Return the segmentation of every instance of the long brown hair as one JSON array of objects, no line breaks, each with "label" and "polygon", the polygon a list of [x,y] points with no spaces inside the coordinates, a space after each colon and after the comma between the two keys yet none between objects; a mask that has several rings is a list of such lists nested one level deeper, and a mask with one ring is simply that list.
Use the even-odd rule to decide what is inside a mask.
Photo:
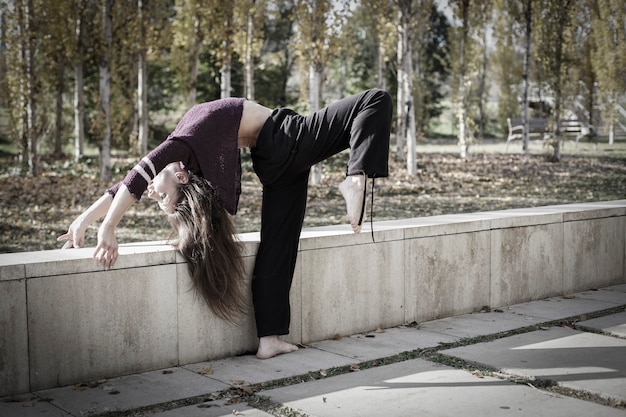
[{"label": "long brown hair", "polygon": [[191,279],[197,294],[203,298],[213,312],[219,317],[230,322],[236,322],[246,312],[247,306],[244,290],[244,269],[242,255],[242,245],[237,239],[233,220],[213,190],[202,177],[190,174],[188,183],[179,185],[179,202],[175,204],[174,212],[167,217],[174,230],[174,246],[186,259]]}]

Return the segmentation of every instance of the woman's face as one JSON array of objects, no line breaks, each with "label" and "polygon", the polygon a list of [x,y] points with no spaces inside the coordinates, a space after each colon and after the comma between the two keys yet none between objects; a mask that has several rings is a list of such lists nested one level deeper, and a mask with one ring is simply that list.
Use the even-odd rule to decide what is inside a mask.
[{"label": "woman's face", "polygon": [[189,176],[186,170],[184,170],[179,162],[175,162],[167,165],[147,186],[148,197],[158,202],[161,209],[165,212],[169,214],[173,213],[175,204],[178,200],[178,185],[182,183],[185,184],[189,181]]}]

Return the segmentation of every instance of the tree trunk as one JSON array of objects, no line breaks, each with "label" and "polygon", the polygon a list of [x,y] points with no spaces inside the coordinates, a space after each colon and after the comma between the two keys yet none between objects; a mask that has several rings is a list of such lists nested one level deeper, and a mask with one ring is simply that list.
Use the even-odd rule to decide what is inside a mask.
[{"label": "tree trunk", "polygon": [[406,71],[406,61],[408,58],[407,26],[405,22],[411,11],[406,9],[410,6],[410,2],[400,2],[400,7],[398,11],[398,33],[397,56],[397,80],[398,84],[397,93],[397,120],[396,143],[396,160],[403,161],[405,157],[405,144],[407,128],[407,112],[406,101],[410,92],[406,92],[406,80],[407,76]]},{"label": "tree trunk", "polygon": [[460,154],[461,158],[465,158],[468,156],[469,146],[467,135],[467,104],[466,73],[465,50],[468,37],[469,24],[468,20],[469,4],[469,0],[464,0],[461,5],[462,11],[462,26],[461,28],[462,34],[460,42],[460,67],[459,82],[460,82],[458,95],[459,107],[458,113],[459,123],[459,138]]},{"label": "tree trunk", "polygon": [[38,139],[36,131],[37,126],[36,122],[37,118],[36,87],[37,84],[35,68],[35,41],[33,37],[35,32],[34,23],[34,18],[33,14],[35,13],[32,0],[27,0],[26,17],[28,38],[27,43],[28,54],[27,59],[27,89],[28,93],[27,100],[27,129],[30,147],[28,161],[30,174],[35,176],[39,174],[38,153]]},{"label": "tree trunk", "polygon": [[104,118],[104,134],[101,141],[100,152],[100,179],[104,181],[111,181],[111,133],[110,110],[110,57],[112,41],[112,28],[111,7],[112,0],[103,0],[102,7],[102,27],[104,44],[102,54],[99,65],[99,78],[101,110]]},{"label": "tree trunk", "polygon": [[254,78],[254,59],[253,54],[254,20],[254,10],[252,6],[248,12],[246,24],[246,38],[245,61],[244,70],[245,68],[245,96],[248,100],[255,101]]},{"label": "tree trunk", "polygon": [[146,154],[148,149],[149,114],[148,111],[148,99],[147,92],[148,88],[147,77],[147,67],[146,50],[142,49],[139,53],[138,58],[138,95],[137,99],[138,129],[138,151],[140,155]]},{"label": "tree trunk", "polygon": [[565,26],[567,17],[565,13],[569,13],[569,1],[566,6],[563,0],[560,0],[560,10],[558,22],[555,35],[557,36],[558,42],[555,54],[555,79],[554,84],[555,88],[554,95],[554,140],[552,145],[554,150],[552,157],[553,162],[557,162],[561,161],[561,153],[562,141],[560,123],[562,104],[562,79],[561,72],[563,64],[563,49]]},{"label": "tree trunk", "polygon": [[77,163],[83,155],[84,151],[84,140],[85,136],[84,125],[84,99],[83,60],[83,14],[84,9],[82,0],[77,0],[78,6],[76,25],[76,48],[74,60],[74,75],[75,79],[74,84],[74,135],[75,139],[74,154],[74,159]]},{"label": "tree trunk", "polygon": [[377,41],[378,42],[378,46],[377,69],[377,85],[379,89],[385,90],[387,89],[385,73],[386,72],[385,55],[386,53],[384,43],[380,40],[380,34]]},{"label": "tree trunk", "polygon": [[33,7],[32,0],[24,0],[15,6],[18,14],[18,22],[20,57],[20,63],[24,69],[24,73],[19,82],[22,130],[20,137],[20,163],[22,171],[34,175],[38,175],[37,140],[37,135],[35,134],[36,120],[36,103],[35,90],[36,80],[34,54],[35,49],[34,40],[33,15],[34,11]]},{"label": "tree trunk", "polygon": [[63,145],[62,141],[63,125],[63,96],[65,87],[64,76],[65,65],[61,50],[57,59],[57,68],[56,95],[55,118],[54,143],[54,149],[53,154],[55,158],[60,158],[63,154]]},{"label": "tree trunk", "polygon": [[148,73],[147,68],[147,55],[145,41],[145,26],[143,12],[143,0],[138,0],[138,13],[140,46],[138,54],[138,75],[137,98],[138,132],[138,151],[140,155],[146,155],[148,148],[148,104],[147,87],[148,89],[147,77]]},{"label": "tree trunk", "polygon": [[525,0],[524,10],[525,30],[525,44],[523,70],[523,102],[522,117],[524,125],[523,144],[523,150],[526,155],[529,155],[529,117],[528,113],[529,105],[529,96],[528,98],[529,83],[530,65],[532,34],[532,0]]},{"label": "tree trunk", "polygon": [[[320,108],[321,88],[320,90],[321,80],[321,67],[312,62],[309,68],[309,91],[310,113],[317,112]],[[316,185],[320,185],[322,178],[322,166],[320,162],[312,167],[310,181],[311,184]]]},{"label": "tree trunk", "polygon": [[197,82],[199,62],[200,48],[201,42],[200,19],[196,14],[194,21],[194,29],[192,43],[190,50],[190,60],[191,64],[189,86],[187,94],[187,107],[190,108],[196,103],[197,91]]},{"label": "tree trunk", "polygon": [[231,54],[227,53],[222,64],[221,69],[221,98],[227,98],[231,96],[231,67],[232,69],[231,60]]}]

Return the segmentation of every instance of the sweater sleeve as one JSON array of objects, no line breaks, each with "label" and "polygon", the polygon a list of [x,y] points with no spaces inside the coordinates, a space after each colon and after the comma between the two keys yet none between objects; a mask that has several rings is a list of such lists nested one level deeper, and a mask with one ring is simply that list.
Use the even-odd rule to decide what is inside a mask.
[{"label": "sweater sleeve", "polygon": [[107,190],[113,197],[122,183],[126,186],[135,199],[139,200],[147,188],[150,181],[162,170],[169,164],[173,162],[182,162],[185,166],[189,166],[193,157],[193,153],[190,147],[182,141],[176,140],[166,140],[140,160],[127,174],[123,181],[119,183]]}]

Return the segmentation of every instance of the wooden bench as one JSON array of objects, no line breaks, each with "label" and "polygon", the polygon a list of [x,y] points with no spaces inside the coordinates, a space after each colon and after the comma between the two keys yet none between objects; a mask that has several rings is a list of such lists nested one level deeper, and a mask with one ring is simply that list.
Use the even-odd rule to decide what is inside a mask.
[{"label": "wooden bench", "polygon": [[596,141],[597,141],[597,137],[595,127],[591,125],[587,125],[580,121],[575,119],[561,119],[559,122],[561,135],[566,136],[575,136],[575,140],[576,146],[580,139],[587,137]]},{"label": "wooden bench", "polygon": [[[509,133],[506,140],[507,148],[509,142],[518,139],[523,139],[524,135],[524,123],[522,118],[507,118],[507,121],[509,129]],[[535,136],[540,135],[542,140],[546,139],[548,133],[547,129],[548,123],[548,118],[528,118],[529,132],[529,136],[531,135]]]},{"label": "wooden bench", "polygon": [[[597,136],[594,126],[587,125],[580,121],[575,119],[560,119],[560,131],[562,136],[575,136],[576,146],[580,139],[587,137],[597,141]],[[529,135],[535,136],[540,135],[542,140],[546,140],[554,135],[548,129],[548,118],[529,118]],[[509,132],[506,143],[508,148],[508,143],[513,140],[522,139],[524,135],[524,126],[522,118],[507,118]]]}]

